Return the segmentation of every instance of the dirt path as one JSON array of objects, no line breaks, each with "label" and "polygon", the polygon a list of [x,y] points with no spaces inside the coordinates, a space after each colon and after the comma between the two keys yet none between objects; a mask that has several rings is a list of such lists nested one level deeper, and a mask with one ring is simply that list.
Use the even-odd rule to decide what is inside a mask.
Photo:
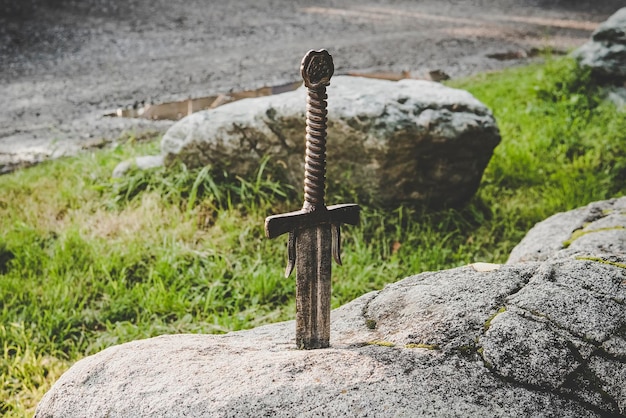
[{"label": "dirt path", "polygon": [[123,132],[164,131],[171,123],[104,117],[106,113],[142,100],[160,102],[284,83],[298,79],[299,60],[308,49],[325,47],[333,54],[337,74],[352,71],[409,71],[415,76],[437,68],[455,77],[517,64],[525,59],[499,61],[489,55],[549,47],[566,50],[584,43],[595,26],[624,4],[624,0],[537,0],[533,1],[505,0],[389,0],[385,1],[329,0],[313,3],[303,0],[208,1],[200,0],[0,0],[0,142],[0,173],[18,165],[76,151],[117,137]]}]

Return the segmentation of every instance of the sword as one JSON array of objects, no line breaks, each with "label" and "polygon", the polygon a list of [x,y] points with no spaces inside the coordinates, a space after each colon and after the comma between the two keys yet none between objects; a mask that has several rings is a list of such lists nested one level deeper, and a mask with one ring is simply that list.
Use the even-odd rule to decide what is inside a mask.
[{"label": "sword", "polygon": [[301,210],[267,217],[265,221],[266,237],[274,238],[288,232],[288,261],[284,277],[288,277],[296,266],[296,344],[299,349],[329,348],[330,332],[331,267],[331,257],[341,266],[340,229],[341,224],[358,225],[360,208],[357,204],[342,204],[325,207],[325,200],[327,101],[326,88],[334,71],[334,67],[331,55],[325,50],[315,51],[311,50],[304,57],[301,64],[301,74],[307,89],[305,175],[304,184],[304,203]]}]

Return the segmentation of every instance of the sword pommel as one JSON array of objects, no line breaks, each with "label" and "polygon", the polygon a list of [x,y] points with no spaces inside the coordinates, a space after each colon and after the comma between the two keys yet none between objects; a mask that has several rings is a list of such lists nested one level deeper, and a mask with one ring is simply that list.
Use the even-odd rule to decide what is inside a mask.
[{"label": "sword pommel", "polygon": [[316,89],[330,85],[330,79],[334,72],[334,65],[331,55],[325,50],[313,51],[315,50],[310,50],[303,59],[301,63],[301,73],[305,86],[310,89]]}]

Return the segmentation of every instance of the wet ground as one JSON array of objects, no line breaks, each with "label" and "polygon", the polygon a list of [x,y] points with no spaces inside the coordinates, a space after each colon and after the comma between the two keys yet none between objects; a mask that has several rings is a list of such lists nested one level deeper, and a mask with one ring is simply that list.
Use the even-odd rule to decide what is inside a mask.
[{"label": "wet ground", "polygon": [[552,48],[565,51],[585,43],[594,28],[624,4],[624,0],[535,0],[395,0],[379,1],[345,0],[341,1],[269,0],[226,1],[208,0],[0,0],[0,109],[0,172],[23,165],[97,145],[126,133],[163,132],[172,122],[108,117],[102,116],[138,102],[163,102],[282,84],[298,79],[299,62],[308,49],[328,48],[334,58],[337,73],[385,71],[420,76],[439,69],[454,78],[527,62],[533,49]]}]

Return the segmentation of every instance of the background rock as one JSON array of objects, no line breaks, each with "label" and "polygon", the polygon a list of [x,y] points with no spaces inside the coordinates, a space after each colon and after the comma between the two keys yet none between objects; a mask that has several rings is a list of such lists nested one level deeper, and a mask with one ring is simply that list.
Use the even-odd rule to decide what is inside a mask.
[{"label": "background rock", "polygon": [[[506,416],[626,416],[626,288],[626,247],[620,235],[605,236],[603,247],[579,237],[566,248],[558,249],[554,242],[540,240],[546,247],[531,246],[527,258],[538,255],[544,260],[504,265],[497,269],[477,269],[470,266],[413,276],[361,297],[332,312],[331,349],[309,351],[295,350],[293,321],[225,335],[172,335],[137,341],[110,348],[76,363],[51,389],[38,406],[36,417],[79,416],[109,417],[140,416]],[[526,240],[560,224],[567,230],[579,225],[594,234],[592,227],[611,228],[626,227],[626,197],[598,203],[547,219],[532,230]]]},{"label": "background rock", "polygon": [[599,26],[592,34],[592,39],[574,52],[575,55],[583,66],[590,67],[595,75],[602,79],[613,80],[626,80],[626,7],[620,9]]},{"label": "background rock", "polygon": [[159,155],[155,156],[141,156],[130,159],[122,162],[117,165],[112,174],[112,178],[118,178],[122,177],[133,168],[144,170],[160,167],[164,165],[163,156]]},{"label": "background rock", "polygon": [[626,110],[626,87],[618,88],[620,87],[614,87],[616,88],[609,89],[607,93],[607,99],[614,104],[621,110]]},{"label": "background rock", "polygon": [[[492,112],[467,92],[446,87],[437,83],[417,80],[387,81],[356,77],[337,76],[333,78],[328,89],[328,177],[331,184],[344,183],[362,195],[384,204],[417,203],[438,206],[462,204],[474,194],[494,148],[501,140]],[[239,101],[208,111],[192,114],[172,126],[162,139],[162,149],[166,162],[181,160],[188,166],[211,165],[219,170],[225,170],[234,175],[250,176],[255,174],[263,157],[271,156],[270,165],[275,169],[283,166],[286,180],[298,190],[302,189],[304,166],[306,89],[302,88],[290,93]]]},{"label": "background rock", "polygon": [[562,213],[558,213],[535,225],[512,251],[506,264],[530,261],[540,261],[577,251],[598,252],[613,254],[620,254],[626,251],[626,198],[621,198],[592,203],[585,207]]}]

